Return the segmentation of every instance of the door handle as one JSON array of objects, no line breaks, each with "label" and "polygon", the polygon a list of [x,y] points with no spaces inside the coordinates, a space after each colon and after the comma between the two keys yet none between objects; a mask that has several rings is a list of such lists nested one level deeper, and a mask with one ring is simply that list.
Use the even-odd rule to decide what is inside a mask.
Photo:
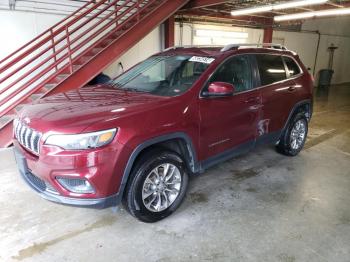
[{"label": "door handle", "polygon": [[290,86],[289,88],[288,86],[288,91],[292,92],[296,90],[296,86]]}]

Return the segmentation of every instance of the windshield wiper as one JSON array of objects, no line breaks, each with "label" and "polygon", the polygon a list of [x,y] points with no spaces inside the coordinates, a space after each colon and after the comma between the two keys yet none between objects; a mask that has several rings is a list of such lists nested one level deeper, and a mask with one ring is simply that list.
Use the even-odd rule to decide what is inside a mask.
[{"label": "windshield wiper", "polygon": [[128,87],[120,87],[116,86],[118,89],[127,91],[138,92],[145,93],[149,93],[149,91],[141,90],[136,88]]}]

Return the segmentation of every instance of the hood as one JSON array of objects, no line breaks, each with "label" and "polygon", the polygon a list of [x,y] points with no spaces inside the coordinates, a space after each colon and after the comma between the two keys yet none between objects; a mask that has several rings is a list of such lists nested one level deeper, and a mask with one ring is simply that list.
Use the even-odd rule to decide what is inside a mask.
[{"label": "hood", "polygon": [[78,133],[97,122],[109,119],[115,119],[157,107],[162,105],[171,99],[167,97],[156,96],[145,93],[129,91],[125,91],[109,86],[102,86],[86,87],[42,99],[35,103],[24,107],[20,114],[20,118],[29,126],[41,132],[45,132],[52,131],[66,133]]}]

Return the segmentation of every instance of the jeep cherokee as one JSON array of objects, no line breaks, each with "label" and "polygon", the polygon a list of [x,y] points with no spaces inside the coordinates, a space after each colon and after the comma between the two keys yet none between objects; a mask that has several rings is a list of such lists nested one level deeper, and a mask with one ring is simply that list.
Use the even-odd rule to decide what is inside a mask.
[{"label": "jeep cherokee", "polygon": [[14,122],[14,136],[15,154],[20,172],[26,182],[45,199],[68,205],[102,208],[123,203],[131,215],[144,222],[154,222],[166,217],[176,210],[184,198],[187,187],[189,175],[200,173],[211,166],[248,151],[260,144],[274,143],[278,151],[289,156],[296,156],[304,145],[312,112],[312,100],[313,82],[311,76],[296,54],[281,46],[269,45],[256,46],[228,45],[223,48],[213,47],[174,47],[152,56],[116,78],[104,84],[89,86],[48,97],[23,108]]}]

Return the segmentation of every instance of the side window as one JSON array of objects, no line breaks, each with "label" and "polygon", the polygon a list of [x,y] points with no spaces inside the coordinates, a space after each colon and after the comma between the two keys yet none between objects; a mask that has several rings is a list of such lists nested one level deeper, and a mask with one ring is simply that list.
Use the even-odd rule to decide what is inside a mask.
[{"label": "side window", "polygon": [[292,77],[292,76],[300,74],[301,72],[299,67],[293,59],[289,57],[285,57],[284,55],[283,60],[285,61],[289,74],[290,77]]},{"label": "side window", "polygon": [[261,83],[262,86],[267,85],[286,79],[286,73],[283,61],[282,62],[282,57],[278,55],[263,55],[257,54],[256,57],[259,70],[260,79]]},{"label": "side window", "polygon": [[222,64],[210,80],[210,83],[215,82],[226,82],[234,85],[235,89],[235,93],[244,91],[252,88],[252,74],[249,59],[245,56],[235,56]]}]

